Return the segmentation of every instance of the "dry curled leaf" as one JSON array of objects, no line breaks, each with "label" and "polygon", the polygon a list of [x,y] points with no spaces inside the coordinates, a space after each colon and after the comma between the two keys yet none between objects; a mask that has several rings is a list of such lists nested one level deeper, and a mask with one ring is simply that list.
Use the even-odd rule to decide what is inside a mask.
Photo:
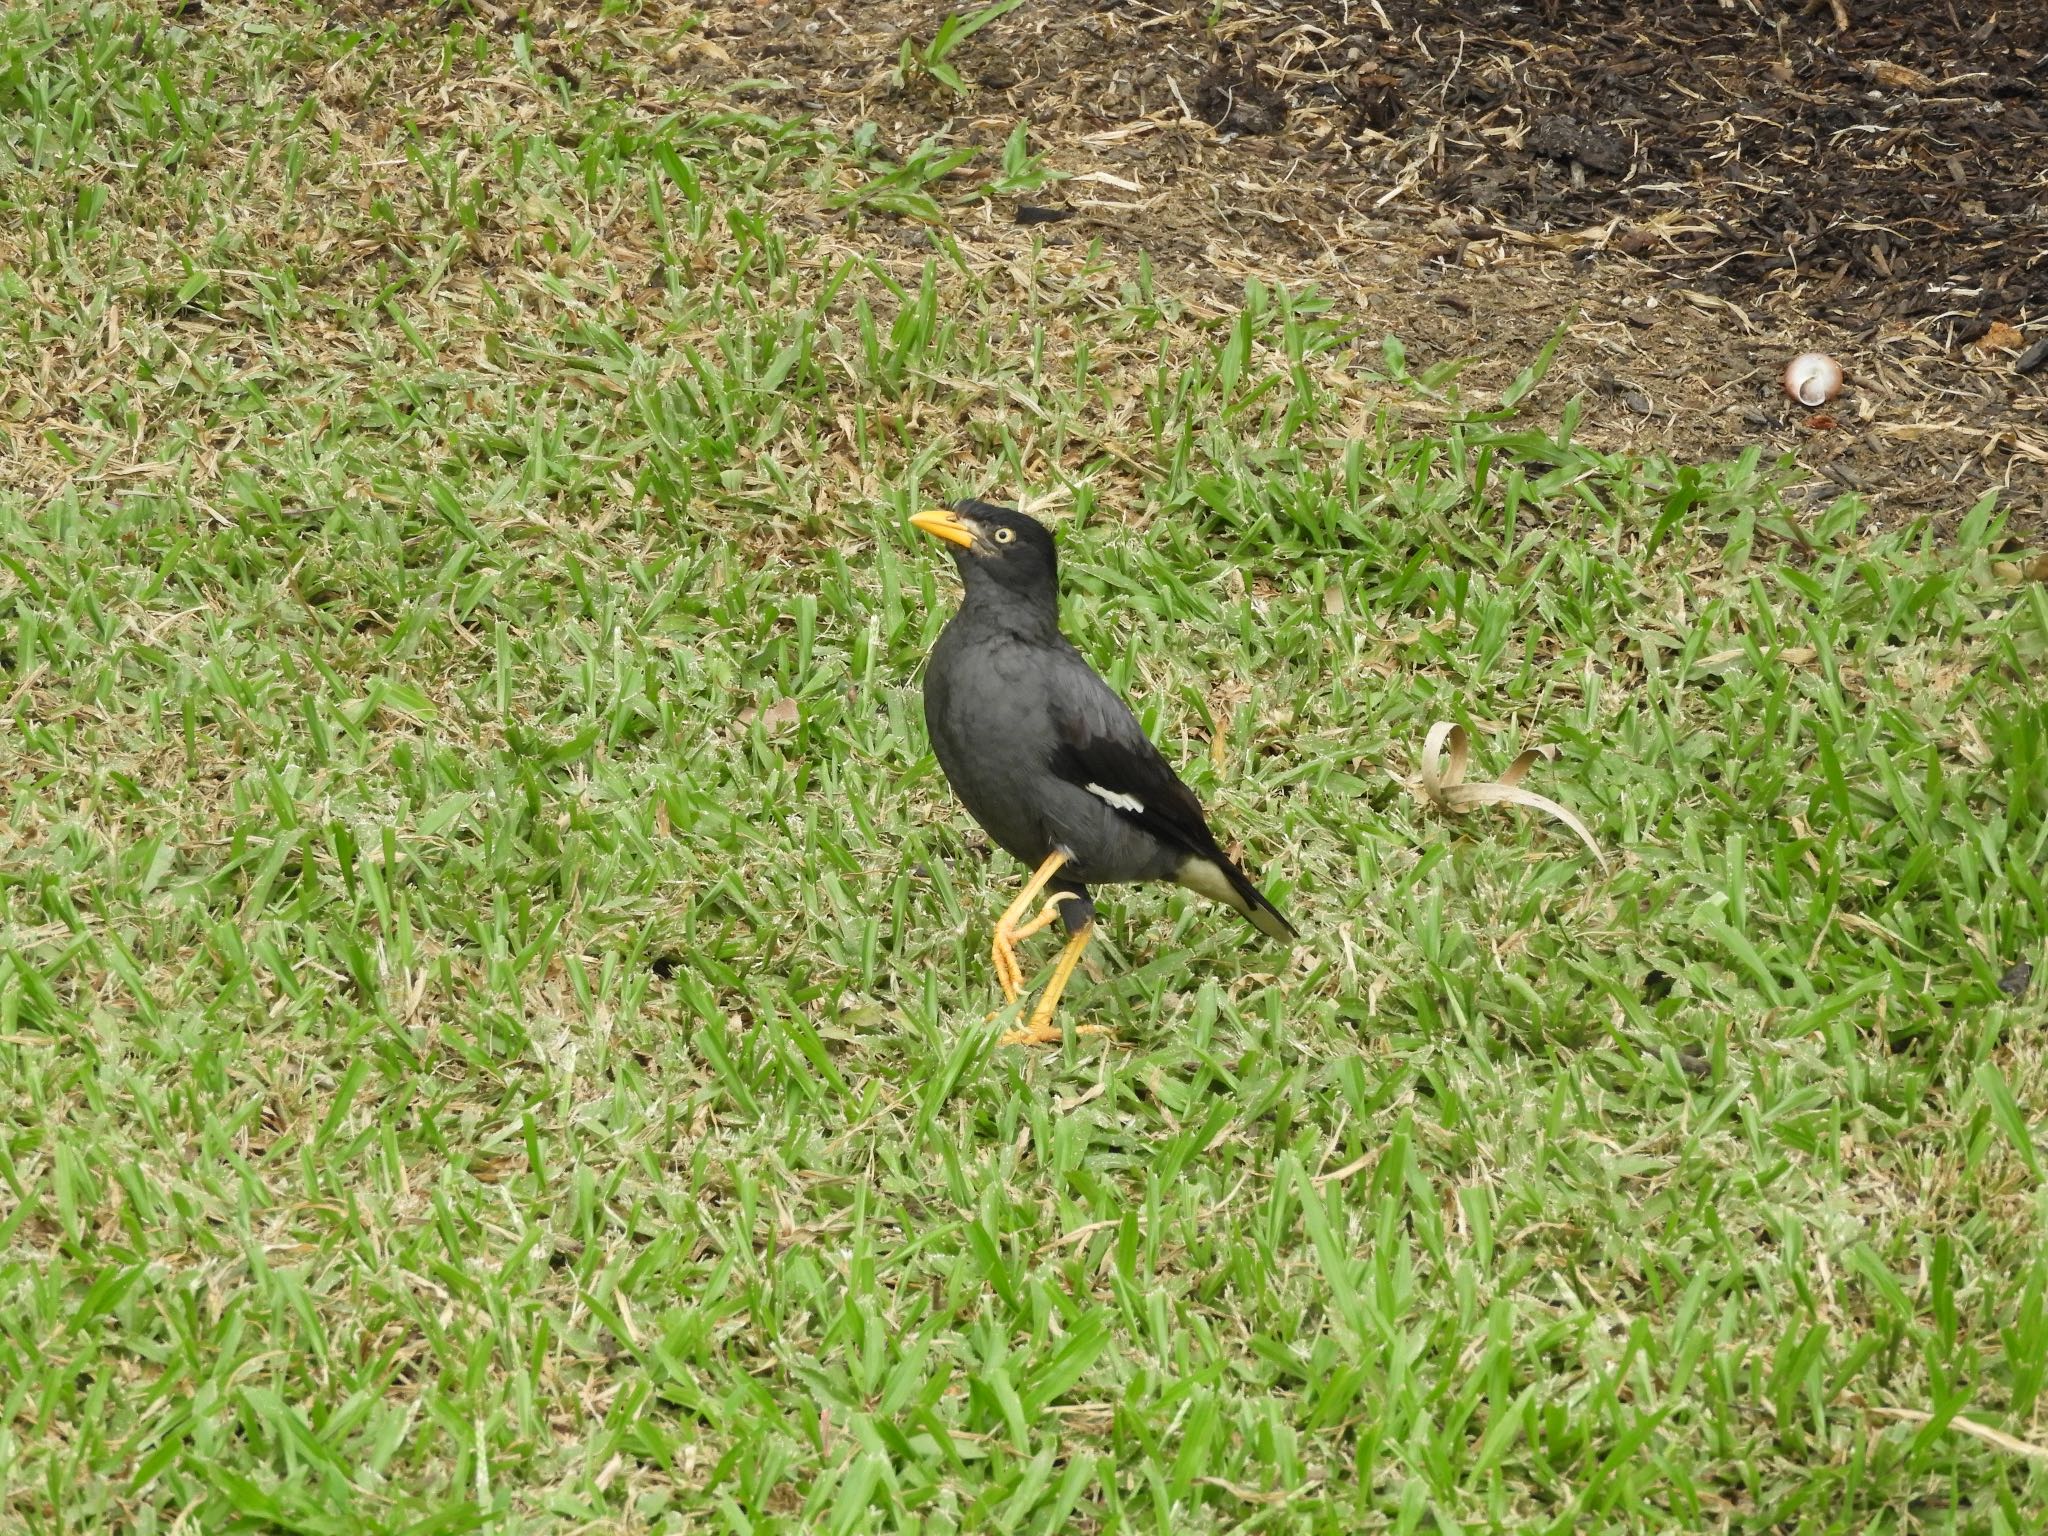
[{"label": "dry curled leaf", "polygon": [[1525,749],[1497,781],[1465,782],[1470,745],[1463,727],[1451,722],[1437,722],[1430,728],[1423,747],[1420,768],[1415,784],[1423,798],[1437,808],[1457,815],[1483,805],[1512,804],[1543,812],[1565,824],[1582,842],[1606,871],[1608,860],[1582,821],[1566,807],[1519,786],[1519,782],[1536,760],[1553,758],[1556,748],[1547,745]]}]

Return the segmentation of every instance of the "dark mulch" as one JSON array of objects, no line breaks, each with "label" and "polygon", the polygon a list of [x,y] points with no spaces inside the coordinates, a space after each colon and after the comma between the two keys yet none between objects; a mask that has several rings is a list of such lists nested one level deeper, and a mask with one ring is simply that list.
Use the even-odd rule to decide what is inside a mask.
[{"label": "dark mulch", "polygon": [[1966,343],[2019,313],[2048,314],[2048,5],[1955,5],[1946,0],[1853,0],[1851,27],[1840,31],[1829,6],[1603,3],[1387,5],[1394,27],[1360,34],[1398,84],[1412,121],[1442,132],[1447,153],[1432,188],[1443,201],[1519,228],[1574,228],[1618,217],[1656,233],[1623,231],[1618,242],[1661,270],[1728,298],[1796,284],[1816,317],[1871,332],[1884,321],[1945,320],[1944,339]]}]

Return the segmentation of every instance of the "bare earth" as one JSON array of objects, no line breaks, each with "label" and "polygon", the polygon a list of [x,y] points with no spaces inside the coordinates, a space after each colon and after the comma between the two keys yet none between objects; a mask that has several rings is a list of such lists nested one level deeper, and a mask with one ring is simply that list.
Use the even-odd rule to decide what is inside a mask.
[{"label": "bare earth", "polygon": [[[1068,218],[1019,228],[1015,204],[961,200],[952,221],[963,244],[1094,243],[1133,272],[1142,252],[1169,287],[1234,307],[1246,278],[1319,288],[1353,308],[1369,335],[1398,334],[1414,366],[1469,356],[1466,385],[1484,390],[1510,381],[1561,322],[1571,327],[1535,406],[1548,413],[1583,395],[1582,442],[1697,459],[1789,453],[1813,473],[1812,496],[1860,492],[1881,526],[1927,516],[1940,526],[1994,489],[2023,539],[2048,526],[2048,369],[2025,353],[2048,337],[2048,129],[2040,87],[2048,14],[1935,0],[1835,9],[1755,0],[1505,4],[1424,0],[1225,0],[1188,5],[1034,0],[993,21],[950,57],[971,93],[893,74],[903,39],[930,40],[950,8],[920,0],[779,0],[691,9],[677,62],[707,87],[778,115],[809,115],[838,131],[874,124],[882,147],[904,155],[932,136],[997,148],[1021,120],[1035,152],[1070,177],[1024,199]],[[1785,362],[1808,348],[1839,357],[1850,384],[1825,411],[1797,409],[1778,388]]]}]

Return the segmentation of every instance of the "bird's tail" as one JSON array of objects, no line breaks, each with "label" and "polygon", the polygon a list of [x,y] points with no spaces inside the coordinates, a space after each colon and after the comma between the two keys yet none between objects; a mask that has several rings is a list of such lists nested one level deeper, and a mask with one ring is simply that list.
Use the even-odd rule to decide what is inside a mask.
[{"label": "bird's tail", "polygon": [[1219,852],[1212,857],[1191,856],[1182,866],[1176,878],[1178,883],[1236,910],[1264,935],[1278,942],[1292,942],[1300,937],[1287,918],[1268,900],[1232,860]]}]

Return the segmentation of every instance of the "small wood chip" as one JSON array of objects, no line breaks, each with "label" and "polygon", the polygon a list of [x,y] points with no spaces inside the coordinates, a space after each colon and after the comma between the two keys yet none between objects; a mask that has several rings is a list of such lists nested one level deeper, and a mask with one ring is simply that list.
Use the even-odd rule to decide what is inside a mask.
[{"label": "small wood chip", "polygon": [[1865,75],[1878,85],[1890,89],[1901,89],[1923,94],[1931,92],[1937,88],[1938,82],[1918,70],[1886,61],[1872,60],[1861,66]]}]

